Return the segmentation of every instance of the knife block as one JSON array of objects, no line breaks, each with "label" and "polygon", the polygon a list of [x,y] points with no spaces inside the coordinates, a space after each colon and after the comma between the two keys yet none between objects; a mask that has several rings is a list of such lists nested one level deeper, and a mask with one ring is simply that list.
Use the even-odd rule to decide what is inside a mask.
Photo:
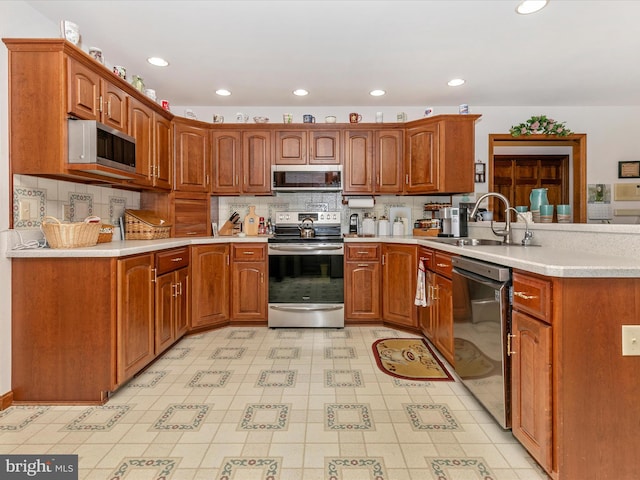
[{"label": "knife block", "polygon": [[234,230],[236,226],[235,224],[229,221],[226,221],[220,229],[219,231],[219,235],[222,236],[231,236],[234,234]]}]

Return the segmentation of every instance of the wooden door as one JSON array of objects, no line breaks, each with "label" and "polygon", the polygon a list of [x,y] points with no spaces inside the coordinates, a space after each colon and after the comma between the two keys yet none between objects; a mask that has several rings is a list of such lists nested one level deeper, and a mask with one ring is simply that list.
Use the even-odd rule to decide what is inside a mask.
[{"label": "wooden door", "polygon": [[373,141],[373,132],[368,130],[345,131],[344,162],[344,175],[343,190],[345,194],[356,193],[373,193],[374,186]]},{"label": "wooden door", "polygon": [[175,139],[176,143],[175,166],[175,189],[179,191],[185,191],[207,193],[209,192],[210,173],[210,163],[208,141],[209,143],[207,129],[180,123],[175,123]]},{"label": "wooden door", "polygon": [[117,376],[119,385],[130,378],[155,358],[154,313],[154,288],[152,272],[154,254],[145,254],[118,260],[117,268],[118,288],[117,351]]},{"label": "wooden door", "polygon": [[192,328],[222,324],[227,323],[229,319],[230,299],[230,267],[229,244],[221,245],[205,245],[192,247],[192,260],[191,265],[193,278],[191,292],[192,317],[191,324]]},{"label": "wooden door", "polygon": [[361,262],[346,262],[344,272],[345,304],[345,320],[368,321],[379,321],[381,318],[380,300],[381,270],[380,262],[363,261]]},{"label": "wooden door", "polygon": [[67,108],[69,113],[83,119],[101,121],[100,103],[101,89],[101,77],[96,73],[75,60],[69,57],[68,62],[68,103]]},{"label": "wooden door", "polygon": [[452,280],[437,274],[433,276],[435,302],[437,306],[437,316],[435,324],[435,344],[438,349],[451,365],[454,366],[454,347],[453,324],[453,297]]},{"label": "wooden door", "polygon": [[438,137],[439,127],[437,123],[407,129],[405,139],[406,150],[405,155],[405,180],[404,189],[405,193],[425,193],[437,191],[439,186],[439,165]]},{"label": "wooden door", "polygon": [[127,101],[132,99],[120,88],[109,82],[102,80],[102,103],[101,107],[102,111],[102,123],[123,132],[127,132],[127,126],[128,115]]},{"label": "wooden door", "polygon": [[176,340],[182,337],[187,332],[191,312],[190,303],[190,281],[189,268],[183,268],[175,272],[175,279],[177,287],[175,312],[174,333]]},{"label": "wooden door", "polygon": [[433,267],[433,262],[434,254],[433,250],[421,247],[419,249],[419,260],[423,261],[425,269],[425,292],[431,304],[427,307],[417,306],[418,316],[418,324],[423,334],[430,340],[435,343],[436,318],[436,307],[432,298],[432,294],[434,287],[434,281],[435,275],[431,270]]},{"label": "wooden door", "polygon": [[171,121],[155,113],[154,117],[155,135],[154,165],[153,178],[154,186],[163,189],[171,189],[173,184],[173,139]]},{"label": "wooden door", "polygon": [[383,246],[383,276],[382,280],[383,290],[383,319],[404,326],[417,327],[417,308],[414,304],[416,287],[417,259],[417,247],[412,245],[388,244]]},{"label": "wooden door", "polygon": [[258,194],[267,194],[271,193],[271,172],[272,150],[272,132],[267,130],[262,131],[244,131],[242,137],[242,162],[243,174],[242,191],[245,193]]},{"label": "wooden door", "polygon": [[231,314],[232,320],[255,320],[267,321],[267,307],[268,301],[267,296],[266,261],[248,262],[243,261],[239,262],[234,261],[232,269],[232,303]]},{"label": "wooden door", "polygon": [[211,134],[211,139],[213,174],[213,193],[218,194],[236,194],[241,193],[241,139],[241,135],[239,131],[213,131]]},{"label": "wooden door", "polygon": [[375,132],[375,177],[374,188],[377,193],[390,194],[400,194],[403,190],[403,137],[404,133],[403,130],[380,130]]},{"label": "wooden door", "polygon": [[153,111],[135,98],[131,98],[129,105],[129,135],[135,138],[136,142],[136,173],[143,176],[143,179],[136,179],[136,184],[149,185],[153,185],[154,151],[154,147],[153,138],[154,130]]},{"label": "wooden door", "polygon": [[155,354],[158,355],[168,348],[174,342],[175,336],[174,330],[175,312],[175,304],[176,288],[174,271],[160,276],[156,279],[155,304]]},{"label": "wooden door", "polygon": [[548,471],[552,470],[552,354],[552,327],[527,315],[514,311],[512,315],[512,330],[513,338],[511,359],[512,419],[512,433],[524,446],[531,455]]},{"label": "wooden door", "polygon": [[331,164],[341,164],[340,147],[340,130],[324,131],[319,131],[313,130],[309,132],[309,147],[308,164],[320,164],[324,165]]},{"label": "wooden door", "polygon": [[292,164],[303,165],[307,163],[307,132],[303,130],[288,130],[284,131],[275,131],[275,155],[274,164]]}]

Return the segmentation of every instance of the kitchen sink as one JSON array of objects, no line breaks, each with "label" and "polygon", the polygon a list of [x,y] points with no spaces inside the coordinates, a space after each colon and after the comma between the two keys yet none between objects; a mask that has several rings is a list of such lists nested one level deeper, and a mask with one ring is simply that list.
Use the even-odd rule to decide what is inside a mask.
[{"label": "kitchen sink", "polygon": [[526,246],[537,246],[535,245],[523,245],[519,242],[515,242],[510,244],[506,244],[499,240],[489,239],[484,239],[468,238],[464,237],[460,238],[444,237],[432,239],[437,242],[457,246]]}]

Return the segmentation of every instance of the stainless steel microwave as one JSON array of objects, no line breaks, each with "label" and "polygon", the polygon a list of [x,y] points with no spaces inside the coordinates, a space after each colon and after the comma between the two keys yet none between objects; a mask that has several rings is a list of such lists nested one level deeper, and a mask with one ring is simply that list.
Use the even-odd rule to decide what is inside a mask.
[{"label": "stainless steel microwave", "polygon": [[68,162],[72,164],[95,164],[133,173],[136,169],[136,144],[134,138],[94,120],[84,120],[68,119]]},{"label": "stainless steel microwave", "polygon": [[320,191],[341,191],[343,186],[342,183],[342,165],[272,165],[272,191],[281,192]]}]

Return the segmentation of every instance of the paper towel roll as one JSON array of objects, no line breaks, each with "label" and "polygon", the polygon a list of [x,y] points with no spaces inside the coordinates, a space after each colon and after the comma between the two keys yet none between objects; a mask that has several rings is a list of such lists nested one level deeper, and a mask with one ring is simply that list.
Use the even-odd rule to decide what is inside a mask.
[{"label": "paper towel roll", "polygon": [[372,198],[350,198],[348,201],[348,206],[351,208],[373,208],[374,206],[374,199]]}]

